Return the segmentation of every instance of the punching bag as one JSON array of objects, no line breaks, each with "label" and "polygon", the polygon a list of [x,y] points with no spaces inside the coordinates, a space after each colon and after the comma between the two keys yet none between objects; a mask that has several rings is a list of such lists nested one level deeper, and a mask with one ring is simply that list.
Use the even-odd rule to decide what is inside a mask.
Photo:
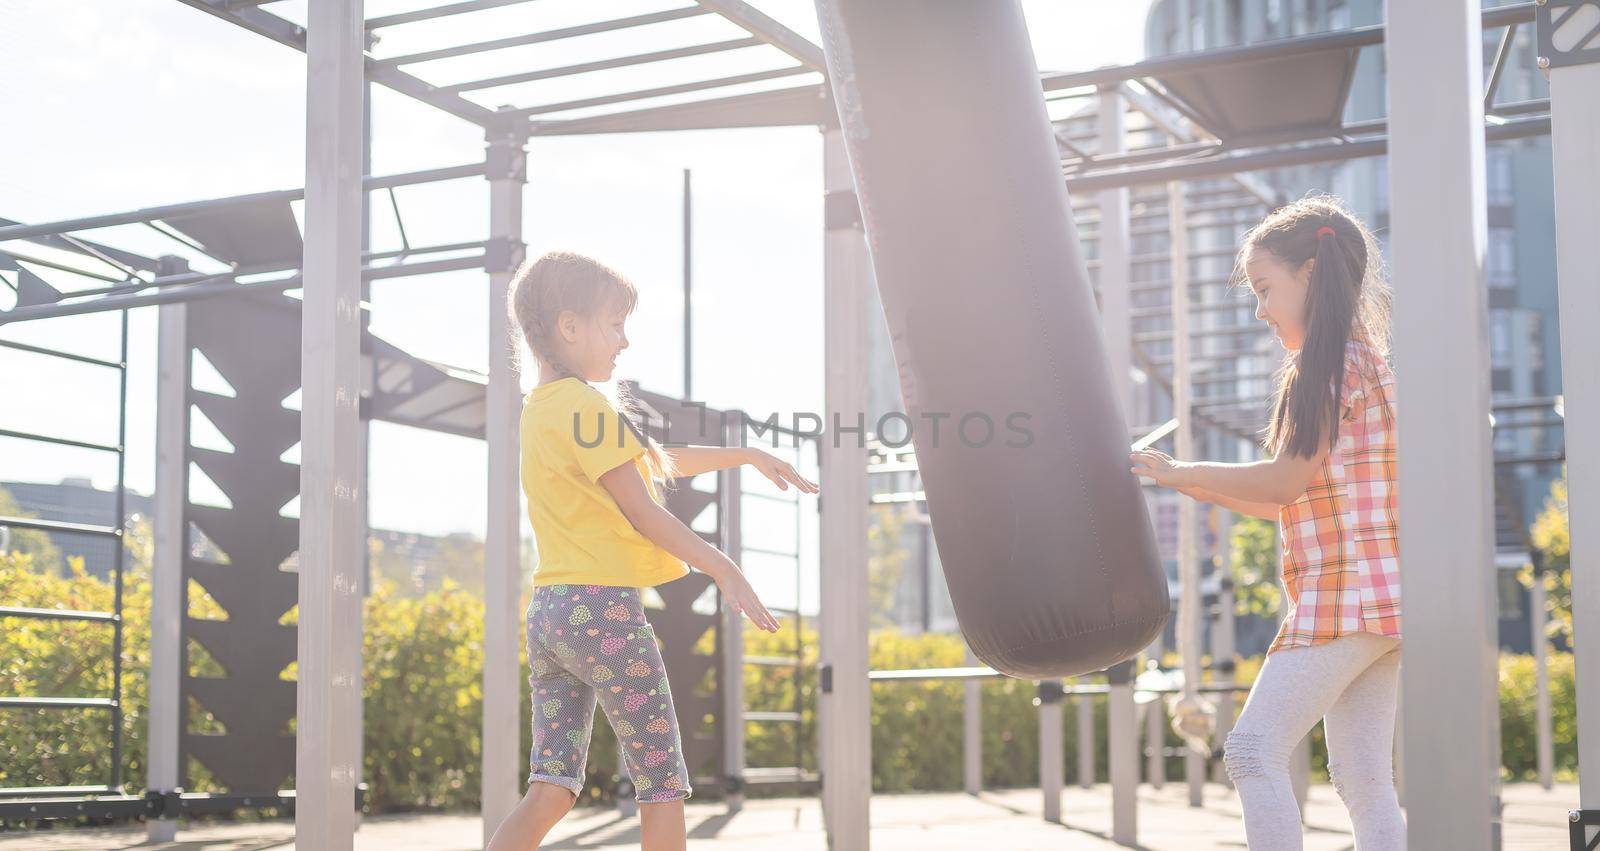
[{"label": "punching bag", "polygon": [[1032,679],[1072,676],[1108,668],[1145,648],[1163,628],[1169,608],[1167,583],[1137,478],[1129,472],[1129,432],[1111,384],[1094,297],[1085,270],[1026,25],[1018,0],[816,0],[826,60],[900,381],[940,559],[961,630],[975,655],[1002,673]]}]

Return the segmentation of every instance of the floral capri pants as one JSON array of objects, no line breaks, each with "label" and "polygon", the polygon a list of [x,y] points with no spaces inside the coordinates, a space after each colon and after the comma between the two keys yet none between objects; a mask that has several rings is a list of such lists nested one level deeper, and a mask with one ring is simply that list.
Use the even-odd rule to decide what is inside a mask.
[{"label": "floral capri pants", "polygon": [[622,747],[628,771],[640,802],[660,802],[688,798],[692,792],[664,664],[651,625],[647,622],[638,587],[557,584],[536,587],[527,614],[527,647],[532,670],[530,680],[533,709],[530,783],[538,781],[559,785],[578,795],[582,788],[595,708],[598,700]]}]

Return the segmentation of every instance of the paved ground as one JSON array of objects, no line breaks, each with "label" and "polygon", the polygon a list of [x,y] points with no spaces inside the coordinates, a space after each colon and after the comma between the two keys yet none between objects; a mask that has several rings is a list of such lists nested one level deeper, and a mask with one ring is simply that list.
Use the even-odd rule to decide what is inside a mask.
[{"label": "paved ground", "polygon": [[[1042,802],[1038,790],[1009,790],[972,797],[960,794],[875,795],[872,806],[874,851],[937,851],[999,845],[1006,849],[1113,849],[1119,847],[1109,841],[1109,788],[1103,785],[1087,790],[1069,788],[1063,799],[1063,825],[1041,821]],[[825,844],[819,808],[815,798],[756,800],[731,817],[716,802],[689,805],[690,849],[760,848],[764,851],[823,851]],[[143,845],[143,829],[85,830],[0,834],[0,851],[110,851],[138,848],[144,851],[278,851],[293,848],[292,824],[284,822],[212,824],[180,831],[177,844]],[[1168,784],[1163,790],[1140,788],[1140,847],[1152,851],[1245,848],[1236,797],[1224,786],[1207,786],[1204,808],[1189,808],[1182,784]],[[369,817],[357,835],[356,848],[365,851],[468,851],[479,848],[477,818],[464,815]],[[1505,788],[1505,849],[1565,849],[1565,812],[1577,802],[1576,786],[1561,785],[1549,792],[1524,784]],[[598,849],[638,847],[637,820],[618,818],[613,810],[574,812],[541,847],[548,849]],[[1307,851],[1351,850],[1348,819],[1330,786],[1314,786],[1307,812]]]}]

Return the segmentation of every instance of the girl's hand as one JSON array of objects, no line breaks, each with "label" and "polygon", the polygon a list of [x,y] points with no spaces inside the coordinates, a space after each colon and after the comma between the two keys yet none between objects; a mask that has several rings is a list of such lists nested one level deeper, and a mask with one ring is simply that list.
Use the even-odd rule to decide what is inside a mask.
[{"label": "girl's hand", "polygon": [[782,490],[787,490],[791,481],[804,493],[818,493],[819,486],[801,476],[792,465],[756,447],[749,447],[750,457],[747,463],[763,474]]},{"label": "girl's hand", "polygon": [[779,622],[769,613],[747,580],[741,572],[734,571],[725,574],[715,580],[723,600],[737,612],[742,614],[759,628],[775,634],[780,628]]},{"label": "girl's hand", "polygon": [[1134,474],[1152,479],[1158,485],[1183,491],[1195,487],[1190,477],[1190,465],[1176,460],[1159,450],[1149,448],[1133,452],[1130,456],[1130,461],[1133,465],[1130,470]]}]

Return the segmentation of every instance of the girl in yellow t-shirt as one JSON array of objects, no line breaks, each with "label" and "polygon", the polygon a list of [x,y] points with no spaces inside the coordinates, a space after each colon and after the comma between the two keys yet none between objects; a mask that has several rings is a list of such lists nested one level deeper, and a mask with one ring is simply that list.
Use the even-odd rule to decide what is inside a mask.
[{"label": "girl in yellow t-shirt", "polygon": [[632,426],[630,401],[623,398],[621,411],[587,382],[610,380],[618,354],[629,345],[623,327],[638,298],[629,280],[594,259],[556,251],[521,269],[511,284],[507,307],[539,366],[539,382],[526,399],[520,421],[521,477],[538,551],[533,598],[527,612],[527,646],[532,669],[533,739],[528,793],[497,830],[487,851],[532,850],[571,807],[582,788],[594,710],[597,702],[618,737],[640,806],[642,847],[648,851],[686,847],[683,802],[691,793],[678,725],[661,654],[641,604],[641,590],[686,576],[690,565],[712,577],[725,601],[761,628],[775,633],[779,627],[734,562],[664,509],[656,481],[749,464],[784,489],[819,490],[789,464],[757,448],[664,447]]}]

